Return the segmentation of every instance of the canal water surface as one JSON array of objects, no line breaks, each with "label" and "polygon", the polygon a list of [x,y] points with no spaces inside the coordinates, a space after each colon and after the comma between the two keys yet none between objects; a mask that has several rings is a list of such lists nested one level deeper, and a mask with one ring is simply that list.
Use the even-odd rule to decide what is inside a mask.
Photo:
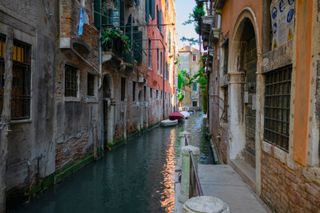
[{"label": "canal water surface", "polygon": [[87,166],[61,183],[40,194],[29,203],[18,206],[8,211],[14,213],[69,213],[73,212],[82,213],[89,212],[132,213],[141,213],[172,212],[174,205],[174,182],[175,164],[176,160],[179,156],[180,144],[179,135],[182,131],[186,130],[190,132],[192,136],[192,143],[200,147],[201,151],[200,163],[211,163],[212,157],[208,143],[204,140],[201,113],[196,113],[184,123],[176,127],[166,128],[159,127],[151,130],[140,136],[128,140],[127,144],[107,153],[104,158]]}]

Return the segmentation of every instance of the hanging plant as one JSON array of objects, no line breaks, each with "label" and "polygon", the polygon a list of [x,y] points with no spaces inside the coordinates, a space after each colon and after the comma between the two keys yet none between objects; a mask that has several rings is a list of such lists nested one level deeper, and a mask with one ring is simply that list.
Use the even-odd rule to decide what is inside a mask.
[{"label": "hanging plant", "polygon": [[123,33],[120,29],[113,28],[109,28],[105,30],[104,30],[101,35],[101,40],[102,44],[105,49],[110,49],[115,41],[120,41],[122,44],[123,51],[128,52],[129,52],[130,48],[130,40],[128,36]]}]

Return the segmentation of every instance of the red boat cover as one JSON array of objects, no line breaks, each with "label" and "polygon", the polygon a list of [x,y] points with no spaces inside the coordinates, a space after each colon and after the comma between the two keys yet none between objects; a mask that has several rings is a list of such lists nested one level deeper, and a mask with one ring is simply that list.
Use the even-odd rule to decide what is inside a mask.
[{"label": "red boat cover", "polygon": [[169,117],[170,120],[177,120],[175,119],[180,120],[184,118],[184,115],[179,112],[174,112],[170,114]]}]

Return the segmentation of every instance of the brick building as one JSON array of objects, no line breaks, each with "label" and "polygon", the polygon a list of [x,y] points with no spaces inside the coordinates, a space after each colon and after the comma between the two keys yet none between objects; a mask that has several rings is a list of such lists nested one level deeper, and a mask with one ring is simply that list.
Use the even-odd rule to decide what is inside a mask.
[{"label": "brick building", "polygon": [[[126,0],[76,0],[42,1],[17,0],[13,1],[1,0],[0,5],[0,108],[1,115],[0,130],[1,139],[0,144],[1,159],[0,168],[0,213],[5,208],[6,198],[8,204],[30,196],[61,180],[95,158],[101,156],[105,150],[125,140],[130,136],[155,124],[172,111],[175,103],[175,57],[176,53],[175,10],[175,2],[170,0],[165,2]],[[129,47],[126,51],[124,41],[114,36],[115,31],[127,36]],[[162,51],[161,69],[157,70],[157,49]],[[113,41],[104,46],[100,37],[105,38],[104,33]]]},{"label": "brick building", "polygon": [[218,148],[220,160],[231,164],[248,182],[265,203],[275,212],[316,212],[320,209],[319,129],[318,102],[319,98],[318,77],[319,36],[318,1],[296,1],[266,0],[256,1],[246,0],[242,1],[222,0],[208,1],[211,6],[206,17],[203,17],[202,36],[205,46],[208,51],[207,70],[209,78],[209,124],[213,142]]}]

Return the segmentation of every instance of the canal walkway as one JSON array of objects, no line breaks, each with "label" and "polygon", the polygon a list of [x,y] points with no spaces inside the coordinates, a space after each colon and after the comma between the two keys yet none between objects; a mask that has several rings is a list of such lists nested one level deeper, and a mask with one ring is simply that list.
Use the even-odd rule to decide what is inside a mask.
[{"label": "canal walkway", "polygon": [[265,205],[249,187],[233,169],[230,165],[204,165],[198,164],[199,173],[199,177],[200,181],[203,191],[204,195],[217,197],[221,199],[229,205],[231,212],[240,213],[265,213],[270,212]]}]

